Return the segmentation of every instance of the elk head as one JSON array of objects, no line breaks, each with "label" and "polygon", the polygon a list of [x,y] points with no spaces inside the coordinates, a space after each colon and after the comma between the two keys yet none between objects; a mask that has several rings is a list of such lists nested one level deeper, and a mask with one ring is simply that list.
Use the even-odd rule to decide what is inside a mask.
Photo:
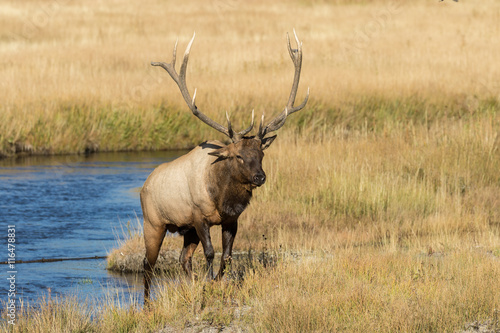
[{"label": "elk head", "polygon": [[192,98],[189,93],[186,83],[186,73],[187,65],[192,44],[196,35],[194,34],[186,49],[179,74],[175,69],[177,41],[174,47],[173,54],[173,58],[171,63],[159,62],[152,62],[151,65],[155,66],[159,66],[165,69],[177,84],[186,103],[196,117],[211,127],[224,134],[233,141],[228,145],[208,153],[219,158],[216,160],[229,160],[233,170],[239,170],[235,173],[242,184],[249,184],[252,188],[263,185],[267,177],[262,169],[263,151],[269,147],[276,137],[276,135],[267,136],[268,134],[277,130],[283,126],[288,116],[293,113],[300,110],[306,105],[309,95],[309,88],[305,98],[301,104],[295,107],[294,104],[298,88],[300,77],[302,61],[302,44],[299,40],[294,29],[294,34],[297,45],[297,49],[292,49],[289,36],[287,33],[287,44],[289,53],[295,68],[294,78],[290,95],[286,106],[280,114],[266,125],[264,123],[264,115],[262,115],[261,121],[257,135],[253,136],[245,136],[253,129],[254,123],[254,113],[252,110],[252,118],[251,125],[246,129],[239,132],[235,132],[232,127],[227,113],[226,112],[227,123],[226,127],[214,121],[201,112],[198,108],[195,102],[196,94],[196,88]]},{"label": "elk head", "polygon": [[209,153],[209,155],[219,157],[214,163],[220,160],[227,160],[228,167],[231,171],[231,175],[238,183],[247,185],[252,189],[265,183],[266,176],[262,168],[262,160],[264,156],[263,149],[260,141],[251,136],[232,143]]}]

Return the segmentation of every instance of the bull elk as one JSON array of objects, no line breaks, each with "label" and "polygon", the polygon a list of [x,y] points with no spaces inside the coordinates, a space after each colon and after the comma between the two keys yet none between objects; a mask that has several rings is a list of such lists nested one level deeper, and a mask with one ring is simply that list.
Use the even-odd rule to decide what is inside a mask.
[{"label": "bull elk", "polygon": [[172,63],[152,62],[152,66],[159,66],[165,69],[178,86],[186,103],[195,116],[208,125],[231,139],[231,143],[226,145],[218,141],[205,141],[191,151],[175,160],[158,166],[148,177],[140,193],[141,205],[144,218],[144,236],[146,251],[144,262],[144,297],[147,304],[153,270],[166,232],[177,232],[184,237],[183,246],[179,260],[187,275],[192,278],[192,256],[200,241],[203,247],[209,278],[213,278],[213,268],[214,250],[211,242],[210,227],[221,224],[223,252],[219,270],[216,279],[220,279],[224,273],[226,265],[230,263],[234,239],[237,232],[238,218],[248,205],[254,189],[264,184],[267,178],[262,168],[263,151],[274,141],[276,135],[266,136],[282,127],[289,115],[304,108],[309,96],[309,89],[303,103],[294,107],[301,72],[302,54],[302,45],[294,31],[297,49],[292,49],[289,36],[287,35],[288,50],[295,67],[295,72],[291,92],[286,106],[280,114],[265,126],[263,116],[256,136],[245,136],[252,130],[254,123],[253,111],[251,124],[248,128],[239,132],[234,132],[227,114],[227,127],[214,121],[201,112],[195,103],[196,89],[191,99],[186,83],[186,72],[190,51],[195,34],[188,45],[178,74],[175,68],[177,41],[174,47]]}]

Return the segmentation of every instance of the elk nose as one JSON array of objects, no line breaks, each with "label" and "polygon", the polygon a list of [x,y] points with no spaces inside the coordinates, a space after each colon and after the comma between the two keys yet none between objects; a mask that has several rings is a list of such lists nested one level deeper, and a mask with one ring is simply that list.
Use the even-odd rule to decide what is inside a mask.
[{"label": "elk nose", "polygon": [[263,173],[257,173],[253,178],[253,183],[258,186],[260,186],[264,184],[266,179],[266,175]]}]

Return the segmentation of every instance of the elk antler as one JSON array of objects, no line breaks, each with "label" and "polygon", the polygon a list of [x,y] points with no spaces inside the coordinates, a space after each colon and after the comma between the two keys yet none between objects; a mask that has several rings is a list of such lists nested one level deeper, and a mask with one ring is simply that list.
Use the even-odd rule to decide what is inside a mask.
[{"label": "elk antler", "polygon": [[229,137],[234,142],[238,142],[241,138],[252,130],[254,123],[254,113],[252,110],[252,121],[250,127],[240,132],[235,133],[232,129],[228,114],[226,113],[228,124],[227,128],[214,121],[201,112],[197,107],[195,103],[196,89],[192,98],[190,96],[186,83],[186,71],[191,47],[195,37],[195,33],[193,36],[186,49],[183,59],[179,74],[175,71],[176,54],[178,39],[176,42],[173,51],[173,58],[171,63],[159,62],[151,62],[151,66],[159,66],[166,70],[178,86],[185,101],[195,116],[208,125],[213,128]]},{"label": "elk antler", "polygon": [[287,33],[287,44],[289,53],[295,67],[295,73],[291,91],[288,102],[283,112],[265,126],[264,125],[264,116],[263,114],[259,128],[258,137],[262,139],[269,133],[277,130],[283,126],[288,116],[289,115],[302,109],[307,103],[309,96],[309,87],[307,93],[307,94],[303,102],[294,108],[294,104],[298,88],[300,78],[302,61],[302,44],[299,40],[294,29],[293,31],[297,45],[297,49],[292,49],[289,36]]}]

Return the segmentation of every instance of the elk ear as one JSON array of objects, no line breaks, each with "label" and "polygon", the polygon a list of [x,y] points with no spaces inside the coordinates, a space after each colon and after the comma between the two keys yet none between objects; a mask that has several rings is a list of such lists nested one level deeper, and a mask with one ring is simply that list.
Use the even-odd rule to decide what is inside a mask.
[{"label": "elk ear", "polygon": [[262,138],[261,145],[262,150],[264,150],[268,148],[277,136],[278,135],[273,135],[275,136],[271,136],[263,139]]},{"label": "elk ear", "polygon": [[219,149],[218,149],[208,153],[208,155],[210,155],[218,157],[220,159],[224,159],[229,158],[230,154],[228,149],[226,148],[228,147],[224,147]]}]

